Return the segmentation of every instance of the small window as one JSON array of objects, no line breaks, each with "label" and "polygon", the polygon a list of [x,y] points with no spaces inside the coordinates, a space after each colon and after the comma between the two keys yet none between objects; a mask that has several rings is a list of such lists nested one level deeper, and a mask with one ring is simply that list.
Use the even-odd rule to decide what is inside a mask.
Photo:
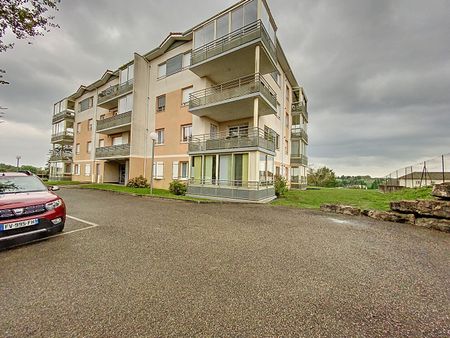
[{"label": "small window", "polygon": [[189,104],[190,99],[190,95],[193,91],[193,87],[189,87],[182,90],[182,106],[185,106]]},{"label": "small window", "polygon": [[78,144],[80,143],[76,144],[76,154],[80,154],[80,144]]},{"label": "small window", "polygon": [[157,98],[157,112],[161,112],[165,111],[166,105],[166,95],[162,95],[158,97]]},{"label": "small window", "polygon": [[81,122],[77,123],[77,129],[76,127],[77,133],[78,135],[81,131],[81,123],[79,123]]},{"label": "small window", "polygon": [[181,127],[181,142],[187,142],[191,139],[192,135],[192,125],[186,125]]},{"label": "small window", "polygon": [[166,63],[162,64],[161,63],[158,67],[158,79],[161,78],[165,77],[166,75]]},{"label": "small window", "polygon": [[191,52],[190,52],[183,54],[182,65],[182,69],[186,69],[190,66],[191,62]]},{"label": "small window", "polygon": [[119,99],[118,108],[118,114],[126,113],[132,111],[133,107],[133,94],[130,94],[126,96]]},{"label": "small window", "polygon": [[91,131],[92,131],[93,127],[93,119],[89,119],[88,122],[88,130]]},{"label": "small window", "polygon": [[113,137],[112,141],[112,145],[114,146],[118,145],[122,145],[123,144],[123,140],[122,136],[115,136],[117,137]]},{"label": "small window", "polygon": [[159,145],[163,145],[164,143],[164,129],[158,129],[157,131],[156,129],[157,136],[158,136],[156,141],[155,139],[155,144]]},{"label": "small window", "polygon": [[100,139],[99,142],[99,148],[103,148],[105,145],[105,143],[104,139]]},{"label": "small window", "polygon": [[166,76],[169,76],[178,72],[182,70],[183,56],[183,54],[180,54],[176,56],[171,58],[172,59],[167,60],[166,65]]},{"label": "small window", "polygon": [[88,109],[93,107],[93,97],[89,97],[79,102],[79,110],[80,112]]},{"label": "small window", "polygon": [[276,134],[275,140],[276,146],[276,150],[279,150],[280,148],[280,136],[277,132]]},{"label": "small window", "polygon": [[87,152],[89,155],[92,151],[92,142],[90,141],[88,142],[87,143]]},{"label": "small window", "polygon": [[180,178],[183,179],[188,179],[188,169],[189,163],[187,162],[181,162],[180,165]]},{"label": "small window", "polygon": [[76,175],[80,175],[80,166],[77,164],[75,164],[74,167],[74,174]]},{"label": "small window", "polygon": [[164,162],[155,162],[153,166],[153,170],[154,178],[157,179],[163,179],[164,177]]},{"label": "small window", "polygon": [[128,66],[128,67],[121,70],[120,71],[120,84],[124,84],[133,80],[134,76],[134,64],[132,64]]},{"label": "small window", "polygon": [[285,140],[285,154],[287,155],[289,152],[289,141],[287,140]]},{"label": "small window", "polygon": [[91,164],[85,164],[85,176],[90,176],[91,174]]}]

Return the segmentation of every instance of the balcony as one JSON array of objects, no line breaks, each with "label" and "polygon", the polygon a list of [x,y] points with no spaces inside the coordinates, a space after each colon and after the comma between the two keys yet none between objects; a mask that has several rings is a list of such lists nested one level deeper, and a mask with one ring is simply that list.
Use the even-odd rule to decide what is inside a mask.
[{"label": "balcony", "polygon": [[254,151],[258,150],[267,151],[273,154],[275,153],[275,140],[274,136],[264,132],[264,130],[257,128],[251,128],[244,132],[240,132],[235,134],[230,132],[222,132],[218,133],[193,136],[189,142],[188,150],[189,154],[198,154],[215,153],[235,151]]},{"label": "balcony", "polygon": [[112,117],[97,121],[97,125],[96,132],[107,135],[120,133],[125,131],[130,130],[132,113],[130,110],[130,112],[119,114]]},{"label": "balcony", "polygon": [[51,143],[64,144],[72,144],[74,140],[74,136],[73,131],[66,131],[58,133],[52,135],[51,142]]},{"label": "balcony", "polygon": [[118,98],[133,91],[133,80],[130,80],[122,84],[118,84],[114,85],[103,91],[98,95],[98,105],[106,109],[110,109],[116,107],[118,104]]},{"label": "balcony", "polygon": [[190,70],[200,77],[208,76],[214,82],[219,83],[239,76],[242,74],[248,74],[254,72],[255,68],[255,48],[257,45],[261,46],[260,69],[260,73],[265,74],[270,73],[276,70],[276,47],[270,38],[262,22],[260,20],[239,29],[211,42],[192,51],[191,64]]},{"label": "balcony", "polygon": [[299,139],[303,140],[307,145],[308,143],[308,135],[304,129],[300,127],[294,128],[294,125],[291,131],[291,138],[294,139]]},{"label": "balcony", "polygon": [[71,161],[73,156],[72,153],[66,152],[68,153],[53,153],[50,157],[50,161],[53,162],[69,162]]},{"label": "balcony", "polygon": [[296,156],[295,157],[291,155],[291,159],[290,161],[291,165],[298,165],[307,166],[308,164],[308,160],[307,156],[304,155]]},{"label": "balcony", "polygon": [[292,103],[292,114],[303,114],[303,115],[307,122],[308,120],[308,113],[305,105],[302,102]]},{"label": "balcony", "polygon": [[74,122],[75,114],[74,110],[67,109],[54,115],[53,116],[52,120],[52,124],[55,124],[62,121],[66,120]]},{"label": "balcony", "polygon": [[52,181],[71,181],[72,179],[72,174],[70,173],[58,173],[56,174],[50,174],[49,176],[49,180]]},{"label": "balcony", "polygon": [[277,96],[275,92],[260,74],[253,74],[248,76],[243,77],[205,89],[190,94],[189,111],[193,114],[201,117],[205,116],[220,122],[247,118],[253,116],[254,106],[254,97],[260,97],[259,114],[261,116],[273,114],[277,115]]},{"label": "balcony", "polygon": [[110,159],[121,158],[125,158],[130,156],[130,144],[122,144],[120,145],[111,146],[107,147],[97,148],[96,151],[95,156],[96,154],[96,159]]}]

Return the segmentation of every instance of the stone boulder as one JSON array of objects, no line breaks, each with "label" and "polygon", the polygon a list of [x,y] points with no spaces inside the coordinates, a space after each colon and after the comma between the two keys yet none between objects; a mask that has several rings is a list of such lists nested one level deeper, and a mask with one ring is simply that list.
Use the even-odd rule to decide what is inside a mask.
[{"label": "stone boulder", "polygon": [[438,184],[434,185],[432,192],[432,195],[439,198],[447,200],[450,200],[450,182],[446,183]]},{"label": "stone boulder", "polygon": [[320,210],[324,212],[336,213],[341,214],[354,216],[358,216],[361,215],[361,209],[355,207],[343,205],[333,204],[324,204],[320,206]]},{"label": "stone boulder", "polygon": [[443,218],[450,219],[450,201],[438,200],[417,200],[415,201],[395,201],[390,203],[391,210],[402,213],[413,213],[421,216]]},{"label": "stone boulder", "polygon": [[393,212],[380,211],[374,210],[370,210],[368,213],[368,217],[379,220],[392,222],[403,223],[414,224],[415,222],[415,215],[413,214],[408,214]]},{"label": "stone boulder", "polygon": [[446,232],[450,232],[450,220],[445,219],[427,218],[417,218],[415,224],[418,226],[427,227],[425,228],[430,228]]}]

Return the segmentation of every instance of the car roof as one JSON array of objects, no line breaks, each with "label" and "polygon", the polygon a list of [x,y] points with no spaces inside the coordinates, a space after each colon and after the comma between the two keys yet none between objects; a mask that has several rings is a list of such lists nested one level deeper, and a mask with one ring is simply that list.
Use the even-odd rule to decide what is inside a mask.
[{"label": "car roof", "polygon": [[19,177],[30,176],[26,173],[20,172],[0,172],[0,177],[6,177],[4,176],[11,177]]}]

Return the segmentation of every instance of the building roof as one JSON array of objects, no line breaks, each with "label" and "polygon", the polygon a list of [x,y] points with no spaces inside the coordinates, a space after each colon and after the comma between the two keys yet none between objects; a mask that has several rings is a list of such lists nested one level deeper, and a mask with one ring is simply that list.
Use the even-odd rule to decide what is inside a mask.
[{"label": "building roof", "polygon": [[420,179],[426,180],[424,179],[431,180],[442,180],[443,176],[445,179],[450,181],[450,172],[443,172],[445,173],[439,172],[428,172],[424,173],[420,172],[413,172],[406,175],[404,175],[398,178],[400,180],[422,180]]}]

